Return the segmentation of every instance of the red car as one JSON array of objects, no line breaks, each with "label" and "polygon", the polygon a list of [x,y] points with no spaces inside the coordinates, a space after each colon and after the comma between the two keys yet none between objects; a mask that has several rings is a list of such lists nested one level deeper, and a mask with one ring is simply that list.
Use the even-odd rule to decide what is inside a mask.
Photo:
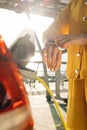
[{"label": "red car", "polygon": [[33,119],[30,105],[29,100],[27,97],[23,81],[22,77],[16,64],[15,63],[11,53],[10,52],[6,46],[6,45],[1,36],[0,37],[0,130],[33,130],[34,123]]}]

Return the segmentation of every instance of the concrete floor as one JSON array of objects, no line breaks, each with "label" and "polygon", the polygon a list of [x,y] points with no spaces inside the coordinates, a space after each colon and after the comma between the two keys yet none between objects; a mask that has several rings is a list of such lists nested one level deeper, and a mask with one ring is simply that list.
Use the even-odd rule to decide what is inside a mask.
[{"label": "concrete floor", "polygon": [[[28,86],[26,86],[26,90],[28,94],[29,99],[31,107],[34,120],[35,124],[34,126],[34,130],[65,130],[62,122],[59,117],[58,112],[56,110],[54,103],[53,104],[49,104],[46,100],[46,91],[42,85],[40,84],[36,85],[36,86],[31,88]],[[65,102],[57,99],[58,104],[60,105],[60,109],[65,120],[66,120],[66,110],[67,106],[66,106]],[[55,87],[52,87],[52,90],[55,96]]]}]

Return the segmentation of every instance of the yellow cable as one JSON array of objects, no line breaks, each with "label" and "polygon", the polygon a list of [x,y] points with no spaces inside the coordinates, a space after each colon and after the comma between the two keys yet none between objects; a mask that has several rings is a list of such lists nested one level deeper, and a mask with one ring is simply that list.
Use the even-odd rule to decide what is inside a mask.
[{"label": "yellow cable", "polygon": [[57,102],[55,98],[54,97],[53,93],[52,92],[48,86],[44,81],[45,80],[43,80],[38,76],[36,76],[36,79],[43,84],[43,85],[46,89],[48,93],[49,93],[53,100],[56,107],[58,114],[59,112],[60,118],[64,126],[65,130],[67,130],[66,122],[65,121],[61,111]]}]

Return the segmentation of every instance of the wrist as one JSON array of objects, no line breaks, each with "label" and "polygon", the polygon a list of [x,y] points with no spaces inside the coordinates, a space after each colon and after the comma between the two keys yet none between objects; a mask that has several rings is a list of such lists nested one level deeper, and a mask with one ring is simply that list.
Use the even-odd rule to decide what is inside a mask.
[{"label": "wrist", "polygon": [[53,41],[47,41],[45,45],[45,47],[54,46],[58,48],[58,49],[62,51],[64,49],[59,46]]},{"label": "wrist", "polygon": [[51,40],[47,41],[46,42],[45,46],[51,46],[49,45],[54,46],[58,47],[55,43],[55,41],[49,41]]}]

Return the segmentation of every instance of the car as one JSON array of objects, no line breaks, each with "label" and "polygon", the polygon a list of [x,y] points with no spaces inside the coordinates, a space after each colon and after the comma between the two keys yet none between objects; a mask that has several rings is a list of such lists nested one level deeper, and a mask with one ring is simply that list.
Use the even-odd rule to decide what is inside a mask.
[{"label": "car", "polygon": [[34,122],[34,118],[33,120],[32,113],[30,103],[28,98],[26,92],[24,85],[23,78],[13,57],[11,52],[10,51],[7,47],[4,40],[3,39],[1,35],[0,38],[0,130],[33,130]]}]

